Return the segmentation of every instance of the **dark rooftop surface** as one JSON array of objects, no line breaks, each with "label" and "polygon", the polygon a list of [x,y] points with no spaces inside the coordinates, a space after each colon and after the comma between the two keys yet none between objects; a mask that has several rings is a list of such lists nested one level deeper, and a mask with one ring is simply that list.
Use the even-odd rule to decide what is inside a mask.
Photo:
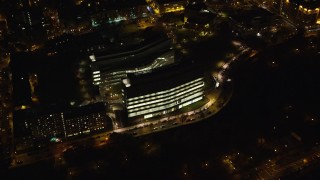
[{"label": "dark rooftop surface", "polygon": [[274,19],[274,15],[267,11],[261,8],[257,8],[257,9],[244,10],[238,11],[233,14],[232,13],[232,18],[239,22],[241,22],[245,25],[247,26],[251,26],[253,21],[266,22],[270,21],[270,20]]},{"label": "dark rooftop surface", "polygon": [[186,7],[186,9],[189,9],[198,11],[202,10],[207,9],[207,5],[203,2],[190,2]]},{"label": "dark rooftop surface", "polygon": [[96,62],[92,62],[92,70],[99,70],[102,72],[108,72],[113,70],[128,69],[126,68],[136,67],[149,64],[156,58],[166,51],[171,47],[171,41],[163,31],[158,29],[150,28],[146,28],[146,29],[137,33],[132,34],[131,36],[127,36],[127,38],[121,38],[115,42],[106,51],[100,52],[93,52],[96,57]]},{"label": "dark rooftop surface", "polygon": [[92,104],[80,107],[72,108],[64,112],[64,115],[65,119],[77,117],[88,115],[93,113],[97,113],[100,112],[105,111],[105,107],[103,103],[94,103],[96,104]]},{"label": "dark rooftop surface", "polygon": [[210,12],[197,12],[196,16],[194,13],[193,15],[191,14],[185,13],[185,16],[189,18],[188,19],[187,21],[192,23],[203,24],[201,25],[206,24],[214,20],[217,16],[217,14],[213,13],[209,11]]},{"label": "dark rooftop surface", "polygon": [[[110,55],[138,49],[146,45],[156,41],[164,38],[168,36],[163,31],[155,28],[149,27],[147,28],[136,33],[132,33],[128,35],[125,37],[121,37],[115,40],[112,45],[106,50],[102,52],[94,52],[96,56],[97,57]],[[104,36],[108,35],[108,33],[101,35]],[[101,58],[99,59],[103,60],[105,59]],[[119,44],[122,43],[122,45]]]},{"label": "dark rooftop surface", "polygon": [[104,111],[105,110],[104,105],[103,103],[94,103],[96,104],[92,104],[80,107],[70,107],[66,109],[67,108],[59,108],[55,106],[49,109],[48,107],[44,109],[37,109],[35,108],[22,110],[16,111],[13,112],[13,117],[15,122],[18,121],[23,121],[24,119],[28,119],[35,118],[47,115],[59,113],[64,113],[64,115],[73,116],[80,116],[92,113]]},{"label": "dark rooftop surface", "polygon": [[129,74],[128,77],[132,86],[127,88],[127,97],[134,97],[147,94],[156,92],[170,89],[196,79],[200,77],[204,77],[204,73],[194,64],[185,62],[180,64],[175,64],[171,66],[159,69],[151,73],[138,75]]},{"label": "dark rooftop surface", "polygon": [[105,5],[104,8],[107,9],[113,9],[117,10],[115,9],[127,8],[131,8],[135,6],[144,5],[146,5],[147,4],[145,0],[104,0],[103,4]]},{"label": "dark rooftop surface", "polygon": [[304,7],[315,8],[319,8],[320,6],[320,1],[318,0],[292,0],[289,2],[297,3],[295,4],[306,6]]},{"label": "dark rooftop surface", "polygon": [[176,2],[182,2],[185,0],[155,0],[160,4],[162,4]]},{"label": "dark rooftop surface", "polygon": [[99,70],[103,72],[107,72],[111,70],[132,68],[137,67],[138,67],[149,64],[151,62],[162,54],[170,50],[170,48],[172,45],[172,40],[165,37],[162,38],[157,40],[158,41],[151,42],[147,44],[144,44],[144,46],[137,46],[136,49],[126,51],[122,53],[108,54],[110,55],[100,56],[96,56],[96,62],[93,62],[92,66],[93,70]]}]

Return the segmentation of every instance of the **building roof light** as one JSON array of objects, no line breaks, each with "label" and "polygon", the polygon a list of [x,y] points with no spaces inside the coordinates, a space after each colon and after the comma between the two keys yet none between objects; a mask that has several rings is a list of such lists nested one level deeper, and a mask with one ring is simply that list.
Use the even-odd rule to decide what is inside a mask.
[{"label": "building roof light", "polygon": [[92,62],[95,62],[96,60],[95,55],[90,55],[89,57]]}]

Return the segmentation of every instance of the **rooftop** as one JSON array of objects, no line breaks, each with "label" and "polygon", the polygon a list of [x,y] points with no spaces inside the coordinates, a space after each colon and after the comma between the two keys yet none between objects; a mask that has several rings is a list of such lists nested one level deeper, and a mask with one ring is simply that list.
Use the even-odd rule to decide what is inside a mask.
[{"label": "rooftop", "polygon": [[182,2],[185,0],[155,0],[160,4],[170,3],[177,2]]},{"label": "rooftop", "polygon": [[189,2],[189,3],[186,7],[186,9],[190,9],[194,10],[199,11],[206,9],[208,9],[206,4],[203,2],[197,2],[193,1],[195,2]]},{"label": "rooftop", "polygon": [[135,6],[146,5],[147,5],[146,1],[144,0],[104,0],[103,2],[105,10],[106,9],[116,9],[127,8],[131,8]]},{"label": "rooftop", "polygon": [[[146,65],[150,63],[156,58],[165,52],[169,50],[172,45],[172,40],[167,37],[163,32],[154,31],[150,29],[143,32],[142,37],[138,37],[129,39],[125,42],[123,39],[123,46],[120,46],[114,49],[109,50],[103,53],[98,53],[100,54],[95,53],[96,61],[92,63],[93,70],[99,70],[103,72],[107,72],[114,69],[123,69],[142,66],[142,65]],[[139,41],[142,39],[144,41]]]},{"label": "rooftop", "polygon": [[189,18],[188,19],[187,21],[193,23],[202,24],[206,24],[210,22],[214,21],[217,16],[218,15],[214,13],[207,10],[202,10],[195,13],[188,13],[186,9],[185,16]]},{"label": "rooftop", "polygon": [[64,118],[66,119],[70,118],[79,117],[91,114],[105,111],[105,107],[103,103],[94,103],[96,104],[92,104],[84,106],[74,108],[70,108],[70,109],[64,112]]},{"label": "rooftop", "polygon": [[232,16],[236,21],[241,22],[245,25],[252,25],[250,24],[254,21],[266,22],[272,18],[270,17],[274,17],[275,16],[271,13],[261,8],[256,8],[258,9],[243,10],[239,10],[235,12]]},{"label": "rooftop", "polygon": [[43,108],[44,107],[39,108],[35,108],[22,110],[16,111],[13,112],[14,121],[22,121],[25,119],[29,119],[36,118],[44,116],[48,116],[51,114],[55,114],[64,113],[64,115],[70,115],[74,114],[75,115],[80,116],[97,112],[105,111],[104,104],[102,103],[94,103],[96,104],[92,104],[80,107],[64,107],[50,106]]},{"label": "rooftop", "polygon": [[319,8],[320,6],[320,1],[318,0],[291,0],[290,2],[296,3],[298,5],[302,5],[306,7],[313,8]]},{"label": "rooftop", "polygon": [[196,79],[200,77],[204,77],[204,73],[194,64],[190,62],[186,62],[179,64],[173,64],[173,65],[158,69],[151,73],[137,75],[131,74],[127,75],[130,80],[131,86],[126,88],[128,97],[134,97],[143,95],[156,92],[170,89]]}]

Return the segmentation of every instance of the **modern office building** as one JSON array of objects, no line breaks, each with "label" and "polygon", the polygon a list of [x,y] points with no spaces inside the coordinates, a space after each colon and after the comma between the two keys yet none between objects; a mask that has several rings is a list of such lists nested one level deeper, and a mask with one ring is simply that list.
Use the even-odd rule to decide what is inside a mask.
[{"label": "modern office building", "polygon": [[158,2],[160,12],[163,13],[178,12],[182,12],[184,10],[186,2],[182,0],[156,0],[157,4]]},{"label": "modern office building", "polygon": [[186,2],[187,1],[181,0],[147,0],[145,1],[149,4],[148,9],[148,10],[157,15],[159,15],[172,12],[182,12],[184,9]]},{"label": "modern office building", "polygon": [[[122,21],[129,21],[137,19],[144,18],[148,17],[149,13],[147,6],[147,4],[145,0],[121,0],[117,1],[106,1],[102,2],[97,5],[96,9],[101,9],[96,13],[94,13],[91,17],[91,23],[92,27],[97,27],[104,24],[111,24],[118,23]],[[86,5],[88,6],[90,3]]]},{"label": "modern office building", "polygon": [[[107,83],[112,85],[116,81],[121,84],[121,78],[124,78],[126,73],[142,73],[150,70],[156,67],[160,63],[162,58],[158,59],[157,58],[162,55],[170,51],[172,44],[172,40],[165,37],[160,39],[153,42],[148,43],[143,46],[133,50],[123,51],[125,52],[111,54],[102,56],[98,56],[94,55],[90,56],[92,63],[93,81],[96,86],[102,83]],[[115,76],[111,79],[102,77],[111,75]]]},{"label": "modern office building", "polygon": [[302,25],[309,26],[311,26],[320,25],[320,19],[319,15],[320,7],[320,1],[316,0],[273,0],[273,6],[277,9],[278,9],[281,15],[291,19],[296,22]]},{"label": "modern office building", "polygon": [[172,49],[172,41],[165,36],[161,36],[156,39],[152,39],[147,43],[139,43],[136,48],[115,53],[99,56],[95,54],[90,56],[91,61],[92,75],[94,84],[99,86],[100,94],[111,109],[115,112],[115,110],[127,113],[127,117],[128,123],[122,122],[125,124],[129,124],[135,121],[129,119],[145,119],[165,115],[204,99],[204,93],[206,88],[214,84],[214,79],[207,77],[200,68],[195,64],[187,60],[183,61],[175,56],[175,52]]},{"label": "modern office building", "polygon": [[[122,80],[127,78],[127,74],[140,74],[149,73],[156,69],[161,67],[166,66],[175,62],[175,53],[172,49],[172,40],[166,37],[166,35],[161,33],[150,33],[155,35],[151,38],[136,38],[139,40],[139,43],[135,43],[129,42],[125,44],[134,44],[131,46],[129,46],[122,51],[116,51],[116,53],[110,53],[106,55],[91,55],[90,58],[92,62],[91,66],[92,70],[93,83],[99,86],[100,95],[102,96],[103,100],[110,104],[115,103],[119,104],[123,104],[124,99],[121,90],[122,84]],[[142,42],[138,39],[144,39]],[[124,48],[120,46],[120,48]]]},{"label": "modern office building", "polygon": [[128,114],[128,118],[141,118],[146,119],[170,113],[201,100],[204,98],[204,91],[214,80],[207,80],[205,74],[200,71],[191,64],[186,63],[184,64],[179,64],[157,70],[157,71],[148,74],[136,75],[132,74],[128,76],[128,80],[126,84],[125,92],[126,96],[126,106]]},{"label": "modern office building", "polygon": [[34,109],[28,109],[14,112],[15,141],[18,149],[26,149],[34,147],[35,143],[48,144],[52,138],[64,139],[72,137],[106,131],[112,129],[112,123],[110,118],[106,115],[105,107],[103,103],[97,103],[81,107],[74,108],[64,111],[41,112]]},{"label": "modern office building", "polygon": [[69,137],[100,131],[104,131],[110,129],[112,129],[111,119],[107,116],[105,111],[105,107],[103,103],[96,103],[98,104],[89,105],[74,109],[63,113],[64,119],[64,123],[63,123],[65,127],[64,134],[65,137]]}]

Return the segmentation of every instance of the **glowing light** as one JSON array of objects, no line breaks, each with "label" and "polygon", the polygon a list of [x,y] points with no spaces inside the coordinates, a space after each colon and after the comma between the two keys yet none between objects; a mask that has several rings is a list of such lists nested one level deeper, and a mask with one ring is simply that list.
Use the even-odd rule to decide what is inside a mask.
[{"label": "glowing light", "polygon": [[50,139],[51,142],[55,142],[56,143],[61,142],[61,139],[54,137]]},{"label": "glowing light", "polygon": [[123,79],[123,82],[126,87],[130,87],[131,85],[130,80],[128,79]]},{"label": "glowing light", "polygon": [[89,56],[89,57],[92,62],[96,61],[95,55],[93,55]]}]

